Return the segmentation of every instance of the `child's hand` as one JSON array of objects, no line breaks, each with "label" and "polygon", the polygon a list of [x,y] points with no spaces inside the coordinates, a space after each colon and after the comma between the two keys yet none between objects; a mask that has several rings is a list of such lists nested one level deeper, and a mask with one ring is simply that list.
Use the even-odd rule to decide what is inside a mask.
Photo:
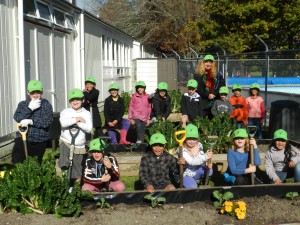
[{"label": "child's hand", "polygon": [[130,119],[130,121],[131,125],[135,125],[135,120],[134,119]]},{"label": "child's hand", "polygon": [[114,127],[115,124],[112,122],[108,122],[108,124],[110,127]]},{"label": "child's hand", "polygon": [[208,151],[207,153],[206,151],[207,158],[210,159],[213,157],[213,152],[212,151]]},{"label": "child's hand", "polygon": [[154,187],[152,185],[148,185],[146,188],[148,192],[153,193],[154,191]]},{"label": "child's hand", "polygon": [[149,126],[151,122],[151,120],[147,120],[146,122],[146,126]]},{"label": "child's hand", "polygon": [[185,165],[186,162],[184,158],[179,158],[178,161],[180,165]]},{"label": "child's hand", "polygon": [[41,100],[39,99],[34,99],[32,100],[31,100],[28,106],[28,108],[29,108],[33,111],[41,106]]},{"label": "child's hand", "polygon": [[111,169],[112,165],[112,164],[108,158],[106,156],[103,160],[103,162],[106,168],[107,167],[109,169]]},{"label": "child's hand", "polygon": [[211,100],[215,98],[215,95],[211,94],[209,94],[208,98]]},{"label": "child's hand", "polygon": [[111,177],[109,174],[104,174],[102,177],[102,182],[106,182],[110,181]]},{"label": "child's hand", "polygon": [[292,168],[296,167],[295,166],[295,162],[291,160],[289,163],[289,167]]},{"label": "child's hand", "polygon": [[256,166],[249,164],[249,168],[246,168],[245,171],[247,173],[252,173],[256,172]]},{"label": "child's hand", "polygon": [[80,117],[76,117],[76,123],[84,123],[87,122],[83,119],[85,118]]},{"label": "child's hand", "polygon": [[281,184],[283,182],[279,179],[276,179],[274,182],[274,184]]},{"label": "child's hand", "polygon": [[253,145],[254,148],[257,148],[257,144],[255,138],[250,138],[249,140],[249,144]]},{"label": "child's hand", "polygon": [[213,163],[212,162],[208,164],[207,165],[208,169],[212,169],[213,167]]}]

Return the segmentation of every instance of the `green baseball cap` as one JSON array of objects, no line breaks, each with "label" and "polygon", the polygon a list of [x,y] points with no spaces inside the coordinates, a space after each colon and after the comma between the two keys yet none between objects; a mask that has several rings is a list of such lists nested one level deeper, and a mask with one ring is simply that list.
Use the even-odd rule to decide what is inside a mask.
[{"label": "green baseball cap", "polygon": [[224,86],[219,89],[219,94],[229,94],[229,92],[228,87]]},{"label": "green baseball cap", "polygon": [[187,87],[191,87],[196,89],[198,85],[198,82],[194,79],[190,79],[189,81],[188,79],[187,86]]},{"label": "green baseball cap", "polygon": [[41,91],[42,93],[43,89],[43,86],[41,82],[37,80],[31,80],[28,82],[27,89],[27,90],[29,93],[35,91]]},{"label": "green baseball cap", "polygon": [[153,134],[150,138],[149,145],[158,144],[166,144],[167,142],[163,134],[159,133],[155,133],[157,134]]},{"label": "green baseball cap", "polygon": [[91,83],[96,84],[95,79],[93,76],[88,76],[85,81],[85,83]]},{"label": "green baseball cap", "polygon": [[186,138],[199,138],[199,134],[198,129],[195,125],[191,124],[188,124],[185,129],[186,131]]},{"label": "green baseball cap", "polygon": [[110,84],[108,89],[110,90],[108,91],[115,90],[119,90],[119,86],[117,84],[113,83],[111,84]]},{"label": "green baseball cap", "polygon": [[234,84],[232,88],[232,91],[238,90],[242,90],[242,85],[238,84]]},{"label": "green baseball cap", "polygon": [[70,101],[71,99],[80,98],[84,98],[84,94],[83,93],[80,89],[76,88],[72,89],[71,89],[68,94],[68,100]]},{"label": "green baseball cap", "polygon": [[234,138],[232,139],[239,138],[248,138],[248,134],[246,130],[242,128],[238,128],[240,129],[236,129],[233,133],[232,137]]},{"label": "green baseball cap", "polygon": [[274,136],[273,139],[281,139],[288,140],[287,136],[287,132],[286,131],[282,129],[279,129],[274,132]]},{"label": "green baseball cap", "polygon": [[204,61],[214,61],[214,56],[209,54],[204,57]]},{"label": "green baseball cap", "polygon": [[256,89],[260,90],[260,85],[257,83],[253,83],[252,85],[251,83],[250,89]]},{"label": "green baseball cap", "polygon": [[105,147],[105,145],[104,141],[98,138],[93,140],[90,143],[89,148],[89,152],[94,151],[104,151]]},{"label": "green baseball cap", "polygon": [[166,90],[167,92],[168,88],[168,84],[165,82],[161,82],[158,84],[158,88],[156,88],[160,91],[161,90]]},{"label": "green baseball cap", "polygon": [[142,87],[146,87],[146,85],[144,81],[137,81],[135,87],[139,87],[138,86]]}]

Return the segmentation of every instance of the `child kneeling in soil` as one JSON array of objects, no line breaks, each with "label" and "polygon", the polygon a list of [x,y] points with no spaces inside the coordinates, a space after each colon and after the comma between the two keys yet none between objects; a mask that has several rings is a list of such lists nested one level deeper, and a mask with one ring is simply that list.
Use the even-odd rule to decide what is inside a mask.
[{"label": "child kneeling in soil", "polygon": [[291,145],[288,140],[287,133],[285,130],[280,129],[275,131],[273,139],[265,156],[265,169],[271,183],[278,184],[285,182],[286,178],[293,177],[295,182],[300,182],[300,151],[296,147]]},{"label": "child kneeling in soil", "polygon": [[61,131],[60,142],[60,155],[58,165],[62,170],[67,170],[70,165],[70,151],[72,143],[72,136],[76,137],[75,138],[75,143],[73,143],[75,146],[72,165],[71,176],[72,181],[80,182],[82,175],[83,168],[83,164],[85,159],[86,151],[85,147],[86,137],[86,133],[90,133],[92,129],[92,120],[91,113],[81,106],[84,100],[84,94],[80,89],[74,88],[68,93],[68,97],[69,101],[71,107],[63,110],[60,114]]},{"label": "child kneeling in soil", "polygon": [[120,176],[118,163],[115,157],[109,154],[105,154],[105,143],[100,139],[95,139],[91,141],[89,151],[92,155],[86,160],[84,174],[83,178],[84,184],[82,187],[83,191],[87,190],[93,193],[97,193],[105,189],[111,190],[116,192],[120,192],[124,191],[125,187],[123,183],[119,179]]},{"label": "child kneeling in soil", "polygon": [[183,186],[186,188],[197,188],[198,186],[196,181],[204,177],[206,174],[207,169],[209,169],[209,176],[213,174],[212,163],[206,165],[208,160],[208,159],[212,159],[213,155],[211,151],[204,153],[203,149],[203,145],[198,141],[199,135],[198,129],[194,124],[190,124],[185,127],[186,133],[186,139],[183,145],[183,155],[184,163],[186,166],[183,176]]},{"label": "child kneeling in soil", "polygon": [[[261,160],[259,154],[256,142],[254,138],[248,138],[248,134],[246,130],[242,128],[238,128],[233,133],[233,145],[234,145],[233,149],[229,149],[227,154],[228,168],[227,170],[228,174],[233,176],[236,178],[235,185],[246,185],[251,184],[251,178],[250,174],[256,172],[256,166],[259,166],[261,164]],[[249,144],[252,144],[254,148],[254,165],[249,164],[250,161]]]},{"label": "child kneeling in soil", "polygon": [[178,173],[178,168],[177,159],[166,151],[164,151],[165,145],[167,142],[163,134],[157,133],[151,136],[149,143],[151,147],[151,151],[147,152],[142,156],[140,165],[139,174],[139,178],[141,182],[144,187],[148,192],[153,193],[157,189],[162,189],[171,190],[176,188],[171,182],[170,173]]}]

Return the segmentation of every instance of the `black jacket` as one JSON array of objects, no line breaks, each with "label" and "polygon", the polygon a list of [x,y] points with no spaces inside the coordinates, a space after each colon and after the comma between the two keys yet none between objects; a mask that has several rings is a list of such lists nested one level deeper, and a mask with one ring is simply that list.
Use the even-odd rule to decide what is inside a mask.
[{"label": "black jacket", "polygon": [[111,129],[113,128],[108,126],[108,122],[113,122],[111,121],[117,120],[118,122],[114,128],[114,129],[118,129],[121,128],[123,118],[125,110],[124,101],[120,96],[118,96],[118,100],[116,101],[113,100],[112,96],[110,96],[106,98],[104,104],[104,109],[105,125],[107,129]]},{"label": "black jacket", "polygon": [[155,93],[152,99],[151,98],[152,105],[151,118],[156,117],[163,117],[166,119],[167,119],[171,112],[171,98],[167,95],[164,97],[162,97],[158,94],[160,93]]},{"label": "black jacket", "polygon": [[94,88],[89,92],[83,92],[85,100],[83,104],[83,106],[86,110],[90,111],[90,106],[92,107],[93,127],[96,128],[100,128],[102,125],[101,119],[98,107],[97,103],[98,105],[99,90],[98,90]]},{"label": "black jacket", "polygon": [[203,115],[202,99],[200,95],[198,93],[194,93],[197,95],[193,97],[192,97],[187,93],[186,93],[182,95],[181,102],[181,107],[182,115],[187,115],[190,121],[193,121],[197,116],[202,117]]}]

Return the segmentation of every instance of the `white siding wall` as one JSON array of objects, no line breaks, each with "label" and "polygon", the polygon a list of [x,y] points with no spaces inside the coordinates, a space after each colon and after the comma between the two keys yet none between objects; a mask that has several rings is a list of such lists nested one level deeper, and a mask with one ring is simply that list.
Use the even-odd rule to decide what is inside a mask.
[{"label": "white siding wall", "polygon": [[136,81],[144,81],[146,85],[146,92],[150,94],[150,93],[154,93],[157,87],[157,59],[137,59],[136,62]]},{"label": "white siding wall", "polygon": [[21,74],[20,64],[19,59],[19,39],[23,35],[19,33],[18,16],[18,4],[17,0],[5,0],[0,2],[0,103],[1,101],[0,110],[0,138],[4,136],[13,132],[16,128],[16,124],[13,119],[13,115],[19,100],[23,95],[24,97],[25,89],[22,84],[23,82],[23,74]]}]

